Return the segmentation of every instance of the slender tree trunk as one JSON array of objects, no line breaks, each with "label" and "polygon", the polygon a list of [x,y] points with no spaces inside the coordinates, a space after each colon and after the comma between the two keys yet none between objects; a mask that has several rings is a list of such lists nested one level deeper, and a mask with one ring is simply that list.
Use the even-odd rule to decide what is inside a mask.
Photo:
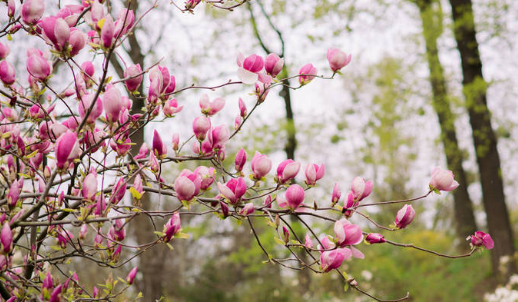
[{"label": "slender tree trunk", "polygon": [[492,251],[492,263],[498,282],[505,283],[511,275],[517,272],[515,257],[515,249],[513,243],[513,234],[506,205],[502,177],[500,160],[497,148],[497,140],[491,124],[491,115],[488,109],[486,96],[487,86],[482,73],[482,66],[476,34],[474,18],[471,0],[449,0],[451,5],[454,24],[454,33],[462,63],[463,83],[463,90],[469,114],[473,135],[473,139],[479,171],[483,195],[483,202],[487,217],[488,229],[495,243],[495,247]]},{"label": "slender tree trunk", "polygon": [[439,59],[437,40],[442,33],[442,17],[440,13],[432,7],[436,0],[415,0],[414,2],[419,8],[426,48],[426,55],[430,71],[430,81],[433,95],[432,104],[437,114],[441,130],[441,139],[446,157],[448,168],[453,171],[455,178],[459,183],[459,187],[453,191],[454,203],[454,218],[457,236],[462,239],[459,248],[464,249],[469,248],[464,239],[475,232],[477,228],[473,211],[472,203],[467,189],[468,185],[465,172],[462,165],[463,161],[462,152],[458,144],[454,122],[455,118],[451,110],[449,102],[447,88],[443,68]]},{"label": "slender tree trunk", "polygon": [[[163,271],[163,260],[165,257],[165,253],[168,249],[163,245],[156,245],[150,250],[140,255],[138,267],[142,275],[142,280],[136,284],[143,295],[142,302],[152,302],[158,300],[162,296],[163,288],[162,281],[164,280]],[[138,244],[148,243],[156,239],[154,232],[153,225],[145,215],[141,215],[135,219],[137,220],[132,231]],[[138,64],[144,68],[144,56],[138,40],[135,33],[128,36],[129,47],[127,52],[133,63]],[[140,146],[145,142],[144,132],[144,128],[141,128],[130,137],[133,144],[130,151],[133,156],[138,154]],[[132,113],[141,113],[141,108],[145,107],[145,100],[141,98],[132,97],[133,102]],[[120,78],[124,77],[124,68],[114,55],[112,57],[111,63]],[[149,209],[151,201],[149,194],[144,194],[141,201],[143,209]],[[138,9],[138,1],[132,1],[133,7],[131,7],[136,13]],[[144,95],[143,92],[144,83],[139,87],[140,96]],[[129,4],[127,0],[126,6]]]}]

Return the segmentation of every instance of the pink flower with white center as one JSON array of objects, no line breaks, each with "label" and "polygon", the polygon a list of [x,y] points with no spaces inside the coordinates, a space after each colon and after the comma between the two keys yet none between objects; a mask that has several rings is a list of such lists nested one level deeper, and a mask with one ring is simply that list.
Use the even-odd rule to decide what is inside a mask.
[{"label": "pink flower with white center", "polygon": [[221,195],[228,199],[230,203],[234,205],[238,203],[241,197],[246,193],[247,187],[245,182],[243,178],[239,177],[240,178],[233,178],[229,180],[226,184],[218,183],[217,184],[218,189]]},{"label": "pink flower with white center", "polygon": [[351,224],[347,219],[343,218],[335,222],[334,229],[335,236],[337,243],[339,247],[343,247],[352,245],[356,245],[362,242],[363,238],[363,235],[360,227],[356,225]]},{"label": "pink flower with white center", "polygon": [[103,105],[105,111],[107,122],[114,123],[118,121],[123,108],[124,108],[125,104],[122,98],[120,91],[115,87],[111,87],[111,88],[107,90],[104,94]]},{"label": "pink flower with white center", "polygon": [[78,158],[81,152],[77,138],[76,134],[72,132],[66,132],[58,138],[55,144],[55,149],[56,165],[58,169],[63,170],[68,169],[69,165],[76,159]]},{"label": "pink flower with white center", "polygon": [[299,72],[299,81],[300,85],[305,85],[312,81],[317,73],[317,70],[312,64],[308,63],[301,68]]},{"label": "pink flower with white center", "polygon": [[164,242],[168,242],[172,239],[175,234],[179,232],[181,228],[180,213],[176,212],[175,212],[167,222],[164,226],[164,234],[165,234],[163,238]]},{"label": "pink flower with white center", "polygon": [[337,269],[341,266],[344,260],[348,259],[353,255],[349,249],[335,249],[337,250],[326,251],[321,254],[320,258],[320,262],[322,271],[326,273],[332,270]]},{"label": "pink flower with white center", "polygon": [[476,231],[475,234],[469,237],[467,237],[471,239],[471,244],[476,247],[482,246],[482,245],[487,249],[493,249],[494,247],[494,242],[490,235],[480,231]]},{"label": "pink flower with white center", "polygon": [[172,117],[173,116],[177,113],[181,112],[183,108],[183,106],[178,106],[177,100],[174,98],[167,100],[164,105],[163,110],[164,114],[168,117]]},{"label": "pink flower with white center", "polygon": [[327,59],[330,67],[333,72],[337,72],[342,68],[346,66],[350,63],[352,56],[346,54],[342,51],[338,49],[334,48],[329,48],[327,52]]},{"label": "pink flower with white center", "polygon": [[264,67],[264,61],[262,57],[255,54],[253,54],[245,58],[243,54],[239,52],[237,59],[237,63],[239,67],[237,73],[239,79],[245,84],[252,84],[258,81],[258,80],[268,82],[272,82],[270,77],[270,81],[268,81],[267,76],[261,73]]},{"label": "pink flower with white center", "polygon": [[441,191],[451,191],[455,189],[459,186],[458,182],[454,180],[454,176],[452,171],[443,169],[439,167],[437,167],[432,170],[431,176],[431,180],[429,185],[431,189],[435,189]]},{"label": "pink flower with white center", "polygon": [[396,219],[395,220],[395,224],[396,228],[401,229],[402,229],[408,226],[413,220],[415,216],[415,211],[411,205],[405,204],[397,213]]},{"label": "pink flower with white center", "polygon": [[275,77],[282,71],[284,64],[284,59],[280,58],[277,54],[271,53],[266,57],[265,64],[265,70],[270,76]]},{"label": "pink flower with white center", "polygon": [[363,178],[359,177],[355,177],[351,185],[351,189],[353,193],[354,200],[356,201],[360,201],[365,198],[369,196],[371,193],[373,188],[373,184],[372,180],[366,181]]},{"label": "pink flower with white center", "polygon": [[287,159],[279,164],[276,177],[278,182],[281,184],[283,184],[292,179],[295,178],[298,173],[300,169],[300,163],[296,162],[291,159]]},{"label": "pink flower with white center", "polygon": [[44,0],[25,0],[22,6],[22,10],[21,14],[23,22],[29,25],[34,25],[40,20],[43,15],[45,9],[45,5]]},{"label": "pink flower with white center", "polygon": [[263,177],[267,175],[271,169],[272,165],[271,161],[267,156],[256,151],[252,160],[251,164],[251,168],[253,173],[253,177],[255,180],[259,180]]},{"label": "pink flower with white center", "polygon": [[201,109],[202,114],[204,114],[208,116],[212,116],[221,110],[222,110],[225,104],[225,99],[220,97],[221,98],[217,98],[212,101],[210,101],[209,97],[207,94],[203,94],[199,102],[199,105]]},{"label": "pink flower with white center", "polygon": [[322,178],[324,176],[325,172],[325,167],[323,163],[319,166],[315,164],[309,164],[306,168],[305,172],[306,180],[306,184],[312,186],[316,185],[316,182]]},{"label": "pink flower with white center", "polygon": [[246,163],[247,157],[247,155],[244,149],[242,147],[237,153],[235,159],[235,168],[237,172],[241,172],[245,163]]},{"label": "pink flower with white center", "polygon": [[125,81],[126,88],[131,92],[137,91],[137,90],[141,84],[143,79],[142,70],[140,64],[136,64],[129,67],[124,71],[124,77],[128,78],[130,78]]}]

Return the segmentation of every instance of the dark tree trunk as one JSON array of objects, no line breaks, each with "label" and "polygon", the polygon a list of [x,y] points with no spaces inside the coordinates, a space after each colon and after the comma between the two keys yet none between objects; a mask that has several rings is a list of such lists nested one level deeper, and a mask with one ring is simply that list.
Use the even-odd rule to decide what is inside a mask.
[{"label": "dark tree trunk", "polygon": [[495,243],[495,247],[492,251],[492,263],[498,282],[505,283],[511,275],[517,272],[514,255],[513,234],[509,219],[508,212],[505,202],[500,160],[497,148],[497,140],[491,124],[491,115],[488,109],[486,96],[487,86],[482,73],[482,66],[476,34],[474,18],[471,0],[450,0],[454,24],[454,33],[462,63],[463,83],[463,89],[473,134],[473,139],[479,171],[483,195],[483,202],[487,217],[488,229]]},{"label": "dark tree trunk", "polygon": [[463,161],[462,152],[458,144],[454,122],[455,118],[451,110],[449,102],[447,88],[443,68],[439,59],[437,40],[442,32],[442,16],[433,7],[434,0],[417,0],[413,2],[419,7],[426,47],[426,55],[430,71],[430,81],[433,95],[432,104],[437,114],[441,130],[441,139],[444,149],[448,168],[454,173],[456,179],[459,183],[459,187],[453,191],[454,203],[454,218],[457,236],[460,240],[459,249],[468,249],[468,245],[465,242],[465,238],[474,233],[477,229],[471,200],[467,189],[468,185],[465,172],[462,165]]}]

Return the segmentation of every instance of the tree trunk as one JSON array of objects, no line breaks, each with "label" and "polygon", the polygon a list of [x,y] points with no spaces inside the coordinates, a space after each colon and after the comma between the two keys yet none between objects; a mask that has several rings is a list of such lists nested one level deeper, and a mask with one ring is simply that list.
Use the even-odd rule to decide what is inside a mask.
[{"label": "tree trunk", "polygon": [[432,104],[437,114],[441,131],[441,139],[444,149],[448,168],[454,173],[456,179],[459,183],[459,187],[453,191],[454,203],[454,218],[457,236],[460,240],[459,249],[467,249],[468,245],[465,242],[465,238],[474,233],[477,229],[471,200],[467,189],[468,185],[465,172],[462,165],[463,161],[462,152],[458,144],[454,122],[455,118],[451,110],[449,102],[447,88],[443,68],[439,59],[437,40],[442,33],[442,17],[438,11],[433,9],[434,0],[416,0],[414,2],[419,8],[426,48],[426,55],[430,71],[430,81],[433,95]]},{"label": "tree trunk", "polygon": [[[160,299],[162,295],[163,289],[162,281],[164,280],[163,273],[163,259],[165,259],[165,253],[168,249],[163,245],[157,245],[139,256],[139,271],[142,275],[141,281],[136,283],[139,289],[143,294],[142,302],[152,302]],[[144,215],[140,215],[132,226],[132,231],[138,244],[148,243],[156,239],[153,227],[148,217]],[[127,52],[133,63],[138,64],[144,68],[144,56],[138,40],[135,33],[128,36],[129,45]],[[133,144],[130,151],[133,156],[138,154],[140,146],[145,142],[144,133],[144,128],[141,128],[130,137]],[[132,113],[141,113],[141,108],[145,107],[145,100],[131,96],[133,101]],[[112,56],[111,63],[120,78],[124,77],[124,68],[117,59],[116,56]],[[149,194],[144,194],[141,201],[143,209],[148,210],[152,201]],[[138,7],[138,1],[130,1],[133,5],[132,9],[137,13]],[[143,92],[144,82],[139,88],[140,96],[144,95]],[[126,0],[126,7],[130,3]]]},{"label": "tree trunk", "polygon": [[505,201],[499,154],[497,148],[497,140],[491,124],[491,115],[488,109],[486,96],[487,86],[482,73],[482,66],[476,34],[475,25],[471,0],[450,0],[454,24],[454,33],[462,63],[463,83],[463,90],[470,119],[477,162],[478,164],[483,196],[483,202],[487,217],[487,223],[489,231],[496,245],[492,251],[492,261],[493,269],[499,283],[506,283],[511,275],[517,272],[514,255],[513,234]]}]

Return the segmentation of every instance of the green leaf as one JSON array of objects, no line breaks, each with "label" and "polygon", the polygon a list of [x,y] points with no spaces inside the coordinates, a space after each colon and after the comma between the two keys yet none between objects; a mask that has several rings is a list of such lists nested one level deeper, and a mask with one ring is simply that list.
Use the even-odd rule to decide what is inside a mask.
[{"label": "green leaf", "polygon": [[281,239],[277,237],[274,237],[275,242],[279,244],[284,246],[285,244],[285,242]]},{"label": "green leaf", "polygon": [[134,198],[138,200],[140,200],[141,199],[143,194],[142,194],[135,189],[134,187],[130,187],[130,189],[129,190],[133,197]]},{"label": "green leaf", "polygon": [[185,233],[180,232],[174,235],[175,238],[183,239],[187,239],[190,238],[190,235]]}]

